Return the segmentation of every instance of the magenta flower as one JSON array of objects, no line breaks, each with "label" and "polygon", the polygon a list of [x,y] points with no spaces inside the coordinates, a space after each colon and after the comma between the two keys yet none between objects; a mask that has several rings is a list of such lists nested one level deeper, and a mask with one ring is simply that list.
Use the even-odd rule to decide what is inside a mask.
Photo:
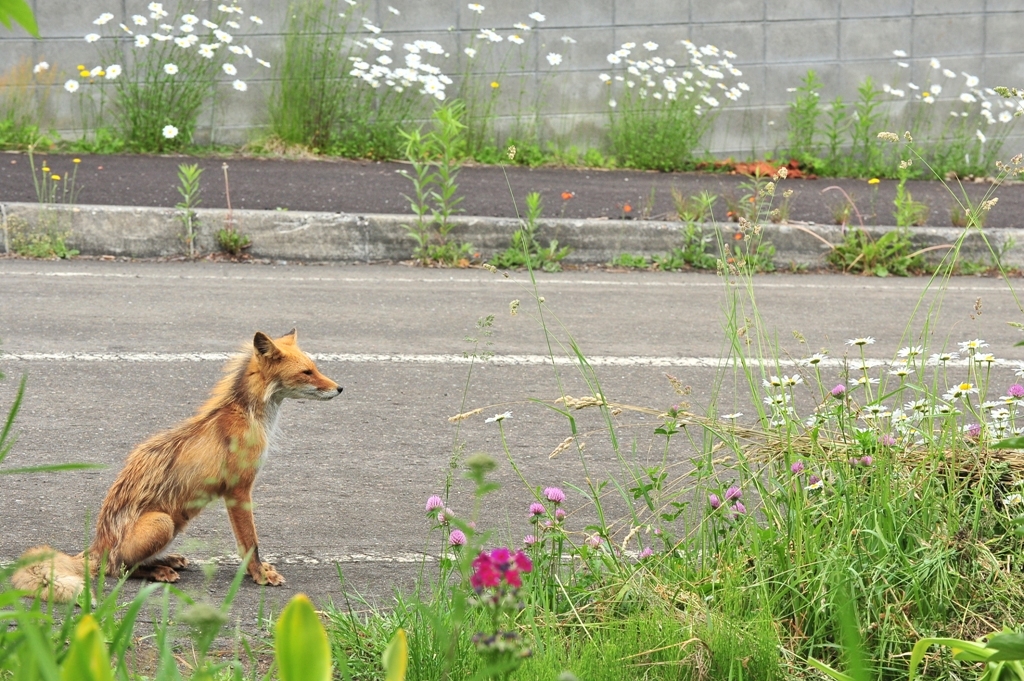
[{"label": "magenta flower", "polygon": [[639,555],[639,559],[642,560],[653,556],[654,552],[651,547],[646,547],[641,551]]},{"label": "magenta flower", "polygon": [[973,438],[979,438],[981,431],[981,425],[977,423],[971,423],[967,428],[966,432],[968,437]]},{"label": "magenta flower", "polygon": [[809,477],[808,482],[809,486],[813,486],[817,485],[822,482],[821,478],[818,476],[813,474]]},{"label": "magenta flower", "polygon": [[437,522],[441,525],[448,525],[450,519],[454,514],[448,509],[443,509],[437,513]]},{"label": "magenta flower", "polygon": [[738,501],[733,507],[733,510],[738,514],[746,514],[746,509],[743,503]]},{"label": "magenta flower", "polygon": [[502,547],[494,549],[489,552],[483,551],[472,561],[473,573],[470,578],[471,586],[478,592],[485,588],[492,587],[499,587],[503,581],[512,588],[519,588],[522,584],[520,573],[531,572],[533,563],[525,553],[518,551],[513,555],[509,549]]},{"label": "magenta flower", "polygon": [[426,512],[429,514],[439,509],[444,509],[444,503],[442,499],[437,495],[431,495],[428,499],[426,503]]},{"label": "magenta flower", "polygon": [[722,503],[720,499],[717,495],[712,493],[708,495],[709,504],[713,510],[717,510],[721,507]]},{"label": "magenta flower", "polygon": [[560,488],[554,487],[549,487],[544,490],[544,494],[547,499],[557,505],[565,501],[566,499],[565,493]]},{"label": "magenta flower", "polygon": [[1008,389],[1008,394],[1012,397],[1019,399],[1024,397],[1024,385],[1016,384],[1012,384]]},{"label": "magenta flower", "polygon": [[557,522],[561,522],[567,515],[563,508],[558,508],[555,512],[555,518]]},{"label": "magenta flower", "polygon": [[830,392],[831,395],[836,398],[841,398],[845,394],[846,390],[845,385],[841,384],[837,384]]},{"label": "magenta flower", "polygon": [[725,493],[725,499],[728,503],[728,501],[739,500],[742,496],[742,492],[740,487],[734,485],[728,488]]},{"label": "magenta flower", "polygon": [[449,538],[449,542],[451,546],[455,547],[464,546],[467,542],[467,536],[460,530],[456,529],[451,532]]},{"label": "magenta flower", "polygon": [[602,541],[601,537],[597,534],[593,534],[586,539],[586,542],[589,547],[595,549],[600,546]]},{"label": "magenta flower", "polygon": [[527,534],[524,538],[523,543],[527,546],[531,546],[537,543],[538,541],[537,537],[531,534]]},{"label": "magenta flower", "polygon": [[873,465],[873,458],[870,454],[865,456],[860,459],[860,465],[867,467]]},{"label": "magenta flower", "polygon": [[804,463],[801,461],[796,461],[791,465],[790,469],[793,475],[798,475],[804,471],[805,467]]},{"label": "magenta flower", "polygon": [[535,517],[541,515],[543,515],[546,511],[544,505],[538,502],[535,502],[530,504],[529,510],[530,514]]},{"label": "magenta flower", "polygon": [[888,434],[883,434],[879,439],[879,443],[885,446],[892,446],[896,444],[896,439],[894,435]]}]

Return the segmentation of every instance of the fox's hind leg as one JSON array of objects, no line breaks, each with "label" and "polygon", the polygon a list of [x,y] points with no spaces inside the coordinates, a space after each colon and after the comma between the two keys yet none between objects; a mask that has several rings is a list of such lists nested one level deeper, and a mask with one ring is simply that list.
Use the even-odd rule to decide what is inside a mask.
[{"label": "fox's hind leg", "polygon": [[184,555],[172,553],[162,555],[149,560],[144,564],[151,566],[163,566],[177,570],[186,568],[189,564],[188,560]]},{"label": "fox's hind leg", "polygon": [[171,542],[175,535],[174,522],[168,514],[153,511],[143,514],[116,548],[116,558],[118,563],[129,567],[132,577],[164,582],[177,582],[179,577],[174,567],[184,567],[185,559],[175,554],[161,558],[156,558]]}]

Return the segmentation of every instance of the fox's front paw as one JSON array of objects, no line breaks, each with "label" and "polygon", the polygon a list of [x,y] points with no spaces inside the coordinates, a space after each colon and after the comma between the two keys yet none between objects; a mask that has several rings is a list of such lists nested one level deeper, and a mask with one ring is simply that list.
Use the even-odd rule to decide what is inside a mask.
[{"label": "fox's front paw", "polygon": [[278,573],[272,565],[266,562],[262,562],[255,574],[251,573],[254,580],[257,584],[264,585],[279,586],[285,583],[284,577]]}]

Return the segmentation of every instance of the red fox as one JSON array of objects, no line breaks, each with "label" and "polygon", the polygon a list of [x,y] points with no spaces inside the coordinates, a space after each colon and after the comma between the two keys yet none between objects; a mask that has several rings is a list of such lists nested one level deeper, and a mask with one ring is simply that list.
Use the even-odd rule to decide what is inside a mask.
[{"label": "red fox", "polygon": [[257,584],[282,585],[285,579],[268,563],[260,561],[250,493],[262,459],[273,439],[280,406],[284,398],[328,400],[343,392],[339,385],[320,373],[313,362],[296,344],[296,330],[275,340],[258,331],[251,345],[226,365],[224,375],[195,415],[173,428],[153,436],[134,449],[102,502],[92,546],[74,558],[43,546],[29,549],[22,558],[30,562],[12,575],[13,586],[63,602],[75,600],[83,588],[86,566],[94,577],[105,560],[108,572],[130,571],[131,576],[163,582],[177,582],[179,577],[177,570],[189,564],[185,557],[175,554],[159,555],[185,527],[212,499],[223,496],[240,554],[248,557],[247,572]]}]

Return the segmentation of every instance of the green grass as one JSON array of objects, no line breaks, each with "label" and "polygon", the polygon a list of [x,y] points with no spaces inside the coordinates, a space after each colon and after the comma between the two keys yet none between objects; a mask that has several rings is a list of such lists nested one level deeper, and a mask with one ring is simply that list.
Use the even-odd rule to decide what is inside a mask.
[{"label": "green grass", "polygon": [[[408,637],[408,679],[729,679],[753,681],[812,677],[811,658],[862,679],[895,680],[910,676],[910,652],[921,639],[977,639],[1005,626],[1019,629],[1024,608],[1024,535],[1024,458],[993,446],[1024,423],[1024,390],[994,368],[983,340],[959,338],[935,325],[950,275],[958,268],[960,240],[946,253],[899,342],[905,347],[881,367],[864,362],[874,341],[867,336],[831,348],[839,363],[817,353],[790,367],[774,331],[761,316],[754,265],[737,261],[722,267],[723,364],[705,405],[686,405],[690,390],[677,377],[667,376],[665,404],[635,405],[618,402],[544,297],[529,257],[517,314],[532,315],[553,362],[547,396],[513,405],[464,405],[454,424],[448,478],[437,481],[446,498],[458,485],[470,485],[476,501],[464,515],[448,512],[441,497],[428,502],[428,542],[438,560],[424,561],[416,588],[380,605],[357,602],[327,608],[324,615],[338,678],[381,679],[384,654],[401,629]],[[64,665],[65,642],[90,609],[106,634],[116,679],[142,678],[128,663],[140,599],[157,605],[157,642],[174,633],[167,623],[188,612],[204,624],[177,640],[195,646],[212,678],[256,678],[252,652],[222,661],[205,654],[234,593],[220,606],[200,606],[167,587],[152,587],[124,609],[115,608],[117,588],[54,622],[23,605],[15,592],[0,587],[0,615],[17,626],[0,628],[0,679],[33,660],[43,665]],[[466,440],[461,421],[511,409],[563,424],[566,438],[555,450],[575,466],[565,481],[536,480],[536,473],[512,455],[504,415],[488,418],[492,445]],[[530,569],[515,561],[521,588],[503,571],[501,581],[483,582],[480,552],[494,558],[499,537],[519,533],[480,521],[497,488],[491,477],[502,459],[534,501],[530,508],[496,509],[511,516],[531,516]],[[944,648],[932,648],[917,671],[926,679],[970,678],[976,669]],[[741,225],[741,241],[757,251],[757,224]],[[755,215],[768,215],[775,188],[764,187]],[[601,478],[590,468],[598,456],[616,470]],[[939,357],[958,342],[964,365]],[[493,316],[480,321],[481,338],[488,339]],[[464,394],[472,394],[472,364]]]}]

